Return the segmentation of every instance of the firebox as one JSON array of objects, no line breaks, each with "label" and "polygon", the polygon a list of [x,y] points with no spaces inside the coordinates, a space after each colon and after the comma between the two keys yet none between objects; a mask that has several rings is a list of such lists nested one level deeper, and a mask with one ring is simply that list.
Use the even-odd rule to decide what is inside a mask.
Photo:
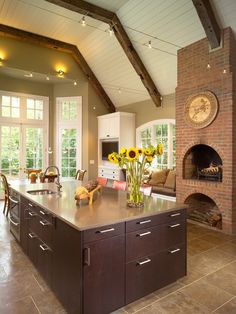
[{"label": "firebox", "polygon": [[217,152],[211,147],[207,145],[203,144],[199,144],[190,148],[186,154],[183,160],[183,179],[193,179],[211,181],[215,181],[222,182],[223,171],[223,167],[222,160]]}]

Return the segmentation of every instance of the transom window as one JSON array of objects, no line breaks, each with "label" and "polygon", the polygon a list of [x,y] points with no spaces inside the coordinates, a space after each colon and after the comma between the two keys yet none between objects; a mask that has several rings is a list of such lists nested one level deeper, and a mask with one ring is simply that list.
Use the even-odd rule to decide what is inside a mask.
[{"label": "transom window", "polygon": [[152,121],[146,124],[139,127],[136,132],[137,138],[137,146],[146,147],[152,145],[156,146],[159,142],[163,144],[163,154],[154,159],[151,165],[151,168],[159,169],[172,168],[176,165],[176,150],[175,127],[175,120],[171,119],[166,119],[164,120],[158,120]]},{"label": "transom window", "polygon": [[29,98],[27,100],[27,119],[42,120],[43,120],[43,102],[44,101],[35,99]]},{"label": "transom window", "polygon": [[2,117],[19,118],[20,116],[20,98],[18,97],[6,96],[2,96],[2,107],[1,105],[2,113]]}]

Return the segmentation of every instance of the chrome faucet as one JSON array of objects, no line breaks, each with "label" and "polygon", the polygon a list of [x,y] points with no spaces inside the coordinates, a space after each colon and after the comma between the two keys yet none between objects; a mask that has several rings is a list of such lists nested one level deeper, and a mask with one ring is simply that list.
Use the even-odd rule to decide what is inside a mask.
[{"label": "chrome faucet", "polygon": [[60,172],[58,167],[53,165],[52,166],[48,166],[44,172],[44,176],[46,176],[48,169],[55,168],[57,173],[57,177],[56,180],[58,180],[54,183],[56,184],[58,193],[62,192],[61,191],[62,186],[60,182]]}]

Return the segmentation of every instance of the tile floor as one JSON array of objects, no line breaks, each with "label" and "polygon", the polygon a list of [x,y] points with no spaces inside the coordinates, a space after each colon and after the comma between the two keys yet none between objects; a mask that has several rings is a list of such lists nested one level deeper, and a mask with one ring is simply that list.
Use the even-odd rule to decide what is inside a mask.
[{"label": "tile floor", "polygon": [[[113,314],[135,313],[140,314],[174,314],[178,313],[189,314],[199,313],[236,314],[236,236],[230,236],[195,225],[189,223],[188,228],[188,275],[174,283],[143,298],[121,309],[114,312]],[[31,263],[21,250],[19,246],[11,235],[8,230],[8,223],[2,212],[2,205],[0,202],[0,314],[24,314],[45,313],[62,314],[66,312],[53,294],[49,289]]]}]

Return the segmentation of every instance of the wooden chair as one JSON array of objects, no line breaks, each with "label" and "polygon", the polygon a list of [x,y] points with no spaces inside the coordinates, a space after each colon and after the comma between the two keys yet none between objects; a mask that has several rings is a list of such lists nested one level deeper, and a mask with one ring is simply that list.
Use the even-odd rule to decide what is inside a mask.
[{"label": "wooden chair", "polygon": [[104,186],[107,184],[108,180],[107,178],[99,177],[98,176],[97,181],[99,184],[99,185]]},{"label": "wooden chair", "polygon": [[0,182],[2,183],[4,191],[4,202],[3,215],[4,213],[7,217],[10,209],[10,203],[9,199],[10,195],[9,186],[6,176],[2,173],[0,173]]},{"label": "wooden chair", "polygon": [[127,187],[127,185],[126,181],[122,181],[114,180],[112,187],[113,188],[117,190],[121,190],[125,191]]},{"label": "wooden chair", "polygon": [[76,180],[83,181],[85,173],[88,171],[86,170],[77,170],[75,177]]}]

